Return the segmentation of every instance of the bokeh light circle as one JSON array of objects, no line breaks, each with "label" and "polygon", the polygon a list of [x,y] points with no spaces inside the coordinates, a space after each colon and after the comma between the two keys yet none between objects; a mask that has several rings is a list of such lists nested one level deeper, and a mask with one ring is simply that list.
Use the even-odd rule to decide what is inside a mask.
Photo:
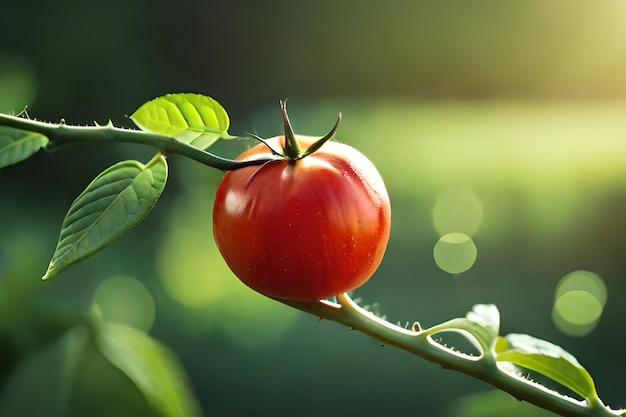
[{"label": "bokeh light circle", "polygon": [[125,276],[114,276],[103,281],[98,287],[94,295],[93,301],[100,313],[103,320],[111,322],[122,323],[143,331],[148,331],[153,324],[156,316],[156,308],[154,300],[151,294],[143,283],[131,277]]},{"label": "bokeh light circle", "polygon": [[483,217],[483,206],[481,201],[475,191],[469,188],[455,188],[442,193],[438,198],[433,208],[432,216],[435,229],[440,236],[455,232],[462,233],[469,236],[473,236],[478,230],[481,224]]},{"label": "bokeh light circle", "polygon": [[469,270],[475,263],[477,256],[477,249],[473,240],[467,234],[455,232],[447,234],[441,237],[435,245],[433,252],[434,259],[439,268],[446,272],[453,274],[458,274]]},{"label": "bokeh light circle", "polygon": [[598,320],[603,310],[603,307],[599,300],[590,292],[582,290],[573,290],[564,294],[555,301],[554,308],[559,315],[564,318],[570,323],[574,325],[586,325],[594,322]]},{"label": "bokeh light circle", "polygon": [[558,282],[555,292],[555,297],[552,314],[553,322],[560,331],[571,336],[582,336],[587,334],[595,328],[601,316],[606,303],[608,294],[606,286],[601,278],[593,272],[581,270],[577,270],[566,275]]}]

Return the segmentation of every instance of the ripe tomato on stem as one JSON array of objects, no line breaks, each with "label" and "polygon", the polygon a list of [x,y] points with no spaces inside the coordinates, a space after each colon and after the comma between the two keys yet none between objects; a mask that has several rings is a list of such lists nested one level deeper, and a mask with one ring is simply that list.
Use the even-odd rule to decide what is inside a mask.
[{"label": "ripe tomato on stem", "polygon": [[237,160],[280,154],[283,156],[259,166],[251,166],[227,172],[218,186],[213,213],[213,231],[218,248],[230,268],[239,279],[251,288],[269,297],[294,301],[308,302],[328,298],[357,288],[370,278],[381,262],[389,239],[391,211],[389,197],[382,178],[372,163],[362,154],[350,146],[328,140],[338,126],[322,139],[293,134],[283,101],[281,103],[286,134],[266,140],[241,154]]}]

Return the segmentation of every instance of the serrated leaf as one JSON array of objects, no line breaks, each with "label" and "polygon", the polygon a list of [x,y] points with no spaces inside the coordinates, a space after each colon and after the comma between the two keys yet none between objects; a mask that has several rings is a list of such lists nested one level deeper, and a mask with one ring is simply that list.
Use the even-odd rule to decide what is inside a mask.
[{"label": "serrated leaf", "polygon": [[8,166],[26,159],[36,152],[48,143],[48,138],[41,134],[33,132],[25,131],[8,127],[0,126],[0,168]]},{"label": "serrated leaf", "polygon": [[[506,336],[506,350],[499,351],[496,357],[497,361],[508,362],[539,373],[553,380],[586,399],[598,399],[594,382],[587,370],[581,366],[575,357],[562,348],[547,341],[523,334],[511,334]],[[504,345],[500,341],[498,349],[505,349]]]},{"label": "serrated leaf", "polygon": [[130,117],[140,129],[176,138],[193,146],[202,149],[206,149],[220,138],[231,138],[227,132],[229,125],[229,118],[225,110],[215,99],[199,94],[186,93],[182,94],[169,94],[152,100],[139,107]]},{"label": "serrated leaf", "polygon": [[146,334],[125,325],[110,323],[106,323],[101,326],[98,342],[98,349],[106,360],[116,367],[130,379],[144,396],[151,407],[163,417],[192,417],[200,415],[199,407],[191,391],[182,367],[178,360],[172,352]]},{"label": "serrated leaf", "polygon": [[124,161],[116,164],[99,174],[87,187],[72,204],[63,222],[58,244],[43,280],[52,279],[66,268],[106,247],[135,227],[148,215],[164,189],[167,178],[167,165],[165,159],[161,154],[157,154],[146,166],[136,161]]}]

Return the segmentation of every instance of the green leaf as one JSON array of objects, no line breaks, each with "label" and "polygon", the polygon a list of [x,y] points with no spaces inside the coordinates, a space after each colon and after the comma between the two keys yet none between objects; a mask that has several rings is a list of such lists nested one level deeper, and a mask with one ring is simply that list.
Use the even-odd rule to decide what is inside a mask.
[{"label": "green leaf", "polygon": [[499,334],[500,320],[499,312],[496,306],[491,304],[479,304],[474,306],[472,310],[466,314],[466,318],[482,326],[479,336],[482,341],[481,345],[483,345],[489,352],[494,348]]},{"label": "green leaf", "polygon": [[428,334],[435,334],[441,332],[456,332],[461,334],[480,349],[484,355],[489,355],[493,350],[498,336],[500,319],[497,307],[493,305],[481,305],[474,306],[473,310],[469,312],[465,318],[457,318],[441,324],[432,327],[426,330]]},{"label": "green leaf", "polygon": [[118,163],[99,174],[87,187],[72,204],[62,224],[59,241],[47,271],[43,278],[45,280],[53,278],[66,268],[104,248],[128,232],[144,219],[156,203],[165,186],[167,175],[167,165],[165,159],[161,154],[157,154],[148,164],[144,165],[136,161],[126,161]]},{"label": "green leaf", "polygon": [[[502,362],[508,362],[539,373],[551,379],[569,389],[587,400],[598,398],[595,385],[589,373],[579,363],[575,357],[560,347],[549,342],[523,334],[511,334],[506,336],[506,350],[499,351],[496,360]],[[499,344],[499,349],[505,349],[502,340]]]},{"label": "green leaf", "polygon": [[168,349],[144,333],[124,325],[111,323],[102,323],[98,340],[98,348],[104,358],[126,375],[135,385],[144,396],[152,408],[162,416],[167,417],[191,417],[200,415],[200,409],[191,391],[182,367],[174,354]]},{"label": "green leaf", "polygon": [[[71,414],[71,408],[74,382],[77,374],[81,368],[81,357],[88,344],[85,329],[81,326],[75,326],[49,343],[29,347],[28,354],[24,354],[16,364],[15,369],[8,374],[2,375],[3,388],[0,392],[0,416],[31,416],[66,417]],[[32,328],[24,327],[23,331],[34,332]],[[36,393],[36,400],[34,400],[32,393]]]},{"label": "green leaf", "polygon": [[8,166],[26,159],[48,143],[48,138],[41,134],[12,128],[8,127],[0,126],[0,168]]},{"label": "green leaf", "polygon": [[229,125],[229,118],[224,108],[215,100],[209,97],[198,94],[185,93],[183,94],[169,94],[152,100],[139,107],[130,117],[140,129],[176,138],[182,141],[200,149],[206,149],[220,138],[232,138],[227,132]]},{"label": "green leaf", "polygon": [[73,417],[78,416],[101,417],[108,416],[125,417],[196,417],[200,415],[200,408],[190,389],[186,376],[178,360],[172,352],[145,333],[120,324],[95,322],[90,324],[73,326],[49,343],[33,346],[19,358],[11,372],[2,375],[3,386],[0,392],[0,417],[18,416]]},{"label": "green leaf", "polygon": [[505,351],[509,348],[509,345],[505,337],[501,336],[498,336],[495,343],[494,350],[496,354]]},{"label": "green leaf", "polygon": [[444,405],[442,412],[439,415],[443,417],[557,417],[553,412],[537,407],[526,401],[519,401],[513,396],[506,392],[497,390],[482,391],[474,392],[452,400],[450,404]]}]

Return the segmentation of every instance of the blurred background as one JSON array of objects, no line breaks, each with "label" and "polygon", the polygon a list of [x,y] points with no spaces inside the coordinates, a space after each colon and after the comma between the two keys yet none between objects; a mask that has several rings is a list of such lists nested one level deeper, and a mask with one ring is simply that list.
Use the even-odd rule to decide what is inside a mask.
[{"label": "blurred background", "polygon": [[[419,321],[426,327],[464,314],[476,303],[496,303],[502,314],[502,333],[526,333],[557,343],[573,353],[594,377],[601,397],[611,407],[626,407],[621,376],[626,369],[623,353],[626,271],[626,3],[619,1],[339,1],[157,1],[59,2],[3,0],[0,4],[0,113],[18,113],[26,108],[32,118],[78,124],[112,121],[119,126],[133,126],[127,116],[147,100],[171,92],[194,92],[213,96],[231,116],[231,134],[254,132],[267,138],[281,133],[278,99],[289,98],[290,117],[298,134],[324,135],[341,112],[344,118],[336,138],[361,150],[378,166],[392,199],[393,227],[388,251],[380,269],[367,284],[352,294],[394,322]],[[55,352],[64,335],[93,310],[105,321],[123,323],[148,334],[173,351],[204,416],[327,415],[535,416],[546,415],[471,378],[456,374],[337,325],[264,299],[239,283],[226,268],[214,246],[211,229],[211,200],[222,173],[181,158],[170,157],[170,180],[159,203],[146,221],[118,242],[50,282],[40,282],[56,243],[61,222],[71,202],[99,172],[121,159],[148,160],[153,150],[129,145],[75,145],[50,154],[44,152],[0,172],[0,415],[29,415],[24,405],[54,394],[57,381],[40,378],[60,366]],[[100,362],[92,365],[76,409],[89,406],[90,415],[143,415],[135,407],[136,388]],[[233,157],[249,143],[218,143],[214,152]]]}]

